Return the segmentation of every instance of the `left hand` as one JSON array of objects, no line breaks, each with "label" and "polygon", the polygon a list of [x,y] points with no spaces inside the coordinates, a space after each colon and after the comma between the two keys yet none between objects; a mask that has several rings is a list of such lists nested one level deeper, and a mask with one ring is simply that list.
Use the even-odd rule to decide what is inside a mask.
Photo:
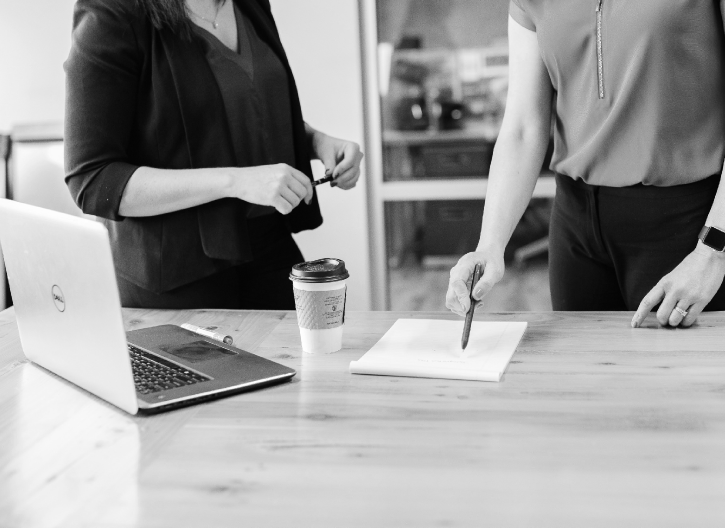
[{"label": "left hand", "polygon": [[359,145],[353,142],[332,137],[315,130],[312,141],[313,154],[321,160],[326,169],[326,174],[331,172],[334,179],[330,186],[338,186],[342,189],[347,190],[354,188],[361,174],[360,167],[363,156]]},{"label": "left hand", "polygon": [[[716,252],[699,242],[696,249],[685,258],[675,269],[660,280],[641,302],[632,320],[632,327],[638,328],[652,308],[662,301],[656,315],[658,322],[663,325],[690,327],[721,286],[725,272],[725,254]],[[685,317],[675,309],[676,307],[688,313]]]}]

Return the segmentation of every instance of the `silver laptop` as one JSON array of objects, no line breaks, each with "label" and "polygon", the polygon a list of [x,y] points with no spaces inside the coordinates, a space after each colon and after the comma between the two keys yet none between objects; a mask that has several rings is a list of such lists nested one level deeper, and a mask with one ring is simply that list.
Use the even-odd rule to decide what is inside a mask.
[{"label": "silver laptop", "polygon": [[294,370],[223,343],[206,338],[175,325],[158,326],[125,333],[108,235],[106,227],[97,222],[0,198],[0,243],[5,261],[23,350],[28,359],[93,394],[132,414],[139,412],[152,413],[289,380],[295,374]]}]

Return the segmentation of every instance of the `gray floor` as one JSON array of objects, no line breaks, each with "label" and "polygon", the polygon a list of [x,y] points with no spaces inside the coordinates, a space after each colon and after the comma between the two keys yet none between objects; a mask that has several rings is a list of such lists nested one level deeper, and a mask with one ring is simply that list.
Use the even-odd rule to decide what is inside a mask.
[{"label": "gray floor", "polygon": [[[522,269],[509,264],[503,279],[486,298],[482,310],[490,312],[519,311],[551,311],[547,262],[545,257],[528,262]],[[448,282],[449,267],[426,268],[422,267],[405,267],[390,271],[391,295],[391,309],[405,311],[434,311],[447,310],[445,306],[445,298]]]}]

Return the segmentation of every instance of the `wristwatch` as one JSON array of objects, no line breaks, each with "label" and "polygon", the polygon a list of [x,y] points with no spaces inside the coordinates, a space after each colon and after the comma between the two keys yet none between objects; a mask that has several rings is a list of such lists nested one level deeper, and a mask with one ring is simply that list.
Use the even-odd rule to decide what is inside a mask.
[{"label": "wristwatch", "polygon": [[704,226],[697,237],[706,245],[715,251],[720,252],[725,251],[725,232],[722,231],[714,227],[708,226]]}]

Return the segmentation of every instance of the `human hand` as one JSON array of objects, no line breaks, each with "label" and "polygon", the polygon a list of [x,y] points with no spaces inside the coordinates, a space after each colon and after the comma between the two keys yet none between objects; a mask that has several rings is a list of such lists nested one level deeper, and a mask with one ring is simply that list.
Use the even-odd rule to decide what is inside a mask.
[{"label": "human hand", "polygon": [[309,205],[313,196],[313,190],[310,179],[303,173],[285,164],[277,164],[236,169],[233,174],[232,196],[254,204],[273,206],[276,210],[285,215],[290,213],[303,199]]},{"label": "human hand", "polygon": [[476,307],[480,306],[484,296],[488,294],[495,284],[499,282],[504,274],[505,268],[503,256],[503,251],[478,251],[465,254],[451,270],[449,284],[446,296],[446,307],[460,316],[465,316],[470,307],[470,285],[476,264],[481,263],[483,267],[483,275],[474,287],[473,296],[477,303]]},{"label": "human hand", "polygon": [[[725,276],[725,255],[712,250],[699,241],[696,249],[691,253],[671,272],[661,279],[644,298],[640,304],[632,320],[632,328],[638,328],[652,308],[662,301],[656,315],[658,322],[662,325],[689,327],[694,323],[701,312],[713,297],[721,285]],[[686,313],[684,316],[678,309]]]},{"label": "human hand", "polygon": [[359,144],[352,142],[332,137],[318,131],[315,131],[312,137],[312,144],[313,154],[321,160],[326,169],[326,173],[331,173],[334,178],[330,186],[338,186],[342,189],[347,190],[352,189],[356,184],[360,176],[360,166],[363,156]]}]

